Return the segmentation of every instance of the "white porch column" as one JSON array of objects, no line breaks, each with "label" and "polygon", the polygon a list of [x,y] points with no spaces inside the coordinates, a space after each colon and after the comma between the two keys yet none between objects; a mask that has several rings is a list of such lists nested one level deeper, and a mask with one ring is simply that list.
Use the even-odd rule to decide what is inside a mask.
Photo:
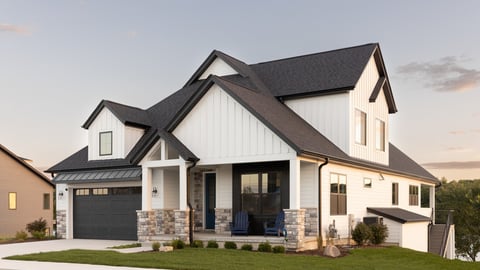
[{"label": "white porch column", "polygon": [[186,162],[181,162],[179,166],[179,210],[187,210],[187,169]]},{"label": "white porch column", "polygon": [[142,210],[145,211],[150,211],[152,208],[152,169],[148,167],[144,166],[142,166]]},{"label": "white porch column", "polygon": [[290,171],[289,176],[289,184],[290,190],[289,205],[290,205],[289,209],[300,209],[300,161],[301,160],[296,157],[291,159],[290,160],[289,167]]}]

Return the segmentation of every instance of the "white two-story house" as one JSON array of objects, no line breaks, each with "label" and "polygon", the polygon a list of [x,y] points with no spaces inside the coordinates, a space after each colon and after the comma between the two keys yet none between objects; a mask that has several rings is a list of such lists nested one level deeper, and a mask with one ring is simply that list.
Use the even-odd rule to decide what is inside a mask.
[{"label": "white two-story house", "polygon": [[378,43],[253,64],[247,64],[219,51],[213,51],[181,89],[146,110],[103,100],[82,126],[88,130],[88,145],[48,170],[54,174],[57,187],[57,213],[58,235],[67,238],[132,239],[142,241],[179,238],[187,241],[195,239],[200,232],[210,232],[210,238],[230,237],[229,224],[238,212],[247,210],[249,218],[248,235],[264,235],[264,222],[274,219],[280,211],[284,211],[288,242],[286,247],[297,250],[310,248],[319,235],[326,242],[331,226],[335,225],[337,241],[346,240],[352,228],[366,217],[381,217],[390,230],[387,242],[427,252],[429,230],[434,204],[434,189],[439,181],[400,150],[389,142],[389,115],[398,112]]}]

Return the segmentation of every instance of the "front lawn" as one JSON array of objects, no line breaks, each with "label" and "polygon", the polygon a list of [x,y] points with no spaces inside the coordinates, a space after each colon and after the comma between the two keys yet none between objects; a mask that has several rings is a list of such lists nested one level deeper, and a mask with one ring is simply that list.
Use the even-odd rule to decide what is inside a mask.
[{"label": "front lawn", "polygon": [[9,257],[5,259],[79,263],[149,268],[180,269],[303,269],[411,269],[431,270],[448,269],[480,269],[480,263],[445,260],[435,255],[394,247],[387,248],[370,248],[353,250],[349,256],[333,259],[318,256],[282,254],[276,254],[224,249],[190,248],[165,253],[151,252],[146,252],[130,254],[122,254],[115,251],[104,251],[72,250],[56,252],[50,252]]}]

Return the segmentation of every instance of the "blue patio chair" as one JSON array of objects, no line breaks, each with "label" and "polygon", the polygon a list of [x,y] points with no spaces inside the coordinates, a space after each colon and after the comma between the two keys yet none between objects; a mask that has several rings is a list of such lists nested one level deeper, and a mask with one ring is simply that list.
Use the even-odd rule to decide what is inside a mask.
[{"label": "blue patio chair", "polygon": [[234,235],[240,235],[240,234],[244,235],[248,235],[248,231],[249,223],[248,213],[245,211],[241,211],[235,214],[234,222],[230,222],[231,236]]},{"label": "blue patio chair", "polygon": [[284,228],[285,223],[284,222],[285,215],[283,210],[279,212],[273,225],[273,227],[269,227],[267,222],[264,223],[264,235],[274,235],[281,236],[279,235],[283,234]]}]

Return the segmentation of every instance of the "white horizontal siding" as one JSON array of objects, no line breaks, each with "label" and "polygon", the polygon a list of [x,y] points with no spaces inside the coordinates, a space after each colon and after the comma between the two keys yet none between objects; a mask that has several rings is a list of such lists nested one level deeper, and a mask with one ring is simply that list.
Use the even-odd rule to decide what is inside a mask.
[{"label": "white horizontal siding", "polygon": [[346,92],[342,94],[339,94],[288,100],[285,101],[285,104],[301,117],[345,152],[349,153],[349,139],[348,135],[349,125],[349,96]]},{"label": "white horizontal siding", "polygon": [[[350,156],[379,163],[388,165],[388,132],[389,128],[388,113],[388,107],[383,90],[379,94],[376,102],[372,103],[369,100],[370,97],[380,76],[373,56],[372,55],[354,90],[349,92],[351,100],[350,117],[351,121],[350,122],[350,152],[347,152]],[[367,117],[367,125],[366,129],[367,133],[366,138],[366,145],[362,145],[355,143],[355,109],[358,109],[366,113]],[[385,122],[385,138],[386,144],[385,151],[376,150],[375,139],[375,122],[377,118]]]},{"label": "white horizontal siding", "polygon": [[212,164],[224,164],[242,162],[269,161],[276,160],[284,160],[296,154],[294,150],[284,142],[265,125],[239,103],[217,85],[213,85],[208,91],[174,130],[173,134],[195,154],[200,158],[199,165]]},{"label": "white horizontal siding", "polygon": [[[323,231],[328,230],[328,225],[333,223],[334,219],[336,227],[341,237],[347,237],[348,233],[348,214],[353,214],[356,222],[362,221],[364,216],[371,216],[375,214],[367,213],[367,207],[397,207],[428,217],[431,215],[431,208],[421,208],[420,205],[414,206],[408,205],[409,199],[409,185],[419,185],[419,191],[421,182],[417,180],[382,173],[384,180],[380,180],[380,174],[372,171],[358,169],[331,163],[322,168],[322,223]],[[347,175],[347,215],[330,215],[330,173],[335,173]],[[395,182],[399,184],[399,205],[392,205],[392,183]],[[366,188],[363,186],[364,178],[368,178],[372,179],[372,188]],[[419,196],[419,203],[421,199]]]},{"label": "white horizontal siding", "polygon": [[199,78],[200,79],[206,79],[210,74],[214,75],[221,76],[237,74],[237,71],[236,71],[229,65],[221,59],[220,58],[216,58],[202,74]]},{"label": "white horizontal siding", "polygon": [[415,250],[424,252],[428,252],[428,222],[415,222],[411,223],[406,223],[402,225],[402,236],[401,247],[407,248]]},{"label": "white horizontal siding", "polygon": [[318,189],[318,181],[317,177],[318,173],[317,171],[318,165],[315,163],[301,162],[300,165],[300,208],[318,208],[318,195],[317,197]]}]

